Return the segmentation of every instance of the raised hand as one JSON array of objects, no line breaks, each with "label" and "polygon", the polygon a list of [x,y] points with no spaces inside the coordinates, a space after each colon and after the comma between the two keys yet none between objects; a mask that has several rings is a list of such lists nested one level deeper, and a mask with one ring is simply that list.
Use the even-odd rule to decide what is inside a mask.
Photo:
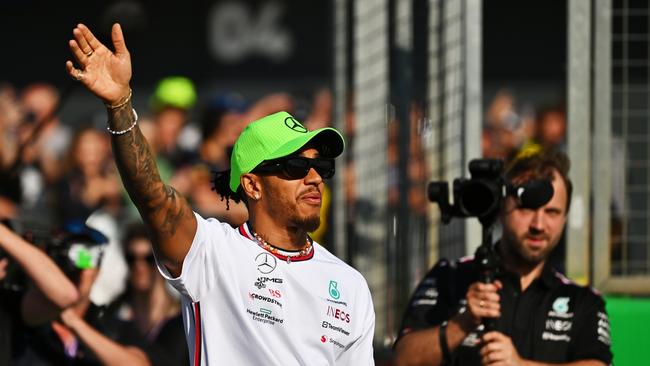
[{"label": "raised hand", "polygon": [[69,41],[69,46],[77,63],[78,69],[69,59],[66,63],[66,68],[70,76],[81,83],[108,105],[114,105],[126,99],[130,93],[129,84],[132,73],[130,55],[126,47],[120,24],[115,23],[112,28],[111,36],[115,53],[101,43],[85,25],[79,24],[73,30],[74,39]]}]

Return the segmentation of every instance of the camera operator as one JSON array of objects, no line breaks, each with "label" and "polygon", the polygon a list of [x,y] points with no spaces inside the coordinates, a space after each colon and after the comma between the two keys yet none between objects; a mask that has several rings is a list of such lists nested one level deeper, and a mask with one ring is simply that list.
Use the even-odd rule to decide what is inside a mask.
[{"label": "camera operator", "polygon": [[97,230],[90,227],[81,221],[74,220],[66,222],[53,236],[46,246],[47,253],[76,287],[79,294],[79,301],[62,311],[59,318],[41,326],[28,329],[24,334],[26,347],[14,357],[13,364],[17,366],[74,365],[151,365],[143,350],[144,342],[138,335],[135,326],[127,323],[111,320],[107,321],[103,316],[103,309],[90,302],[89,294],[100,268],[104,247],[108,241],[107,237]]},{"label": "camera operator", "polygon": [[[536,209],[521,207],[516,198],[510,195],[505,198],[499,216],[504,235],[494,248],[502,260],[493,283],[480,283],[477,262],[471,257],[452,262],[442,260],[429,272],[414,292],[395,346],[396,365],[546,365],[551,364],[574,365],[608,365],[611,361],[609,327],[604,301],[590,289],[574,284],[547,264],[548,255],[557,244],[563,232],[570,203],[572,187],[568,177],[569,159],[562,153],[554,150],[521,154],[510,163],[506,173],[506,180],[518,185],[539,179],[551,179],[553,194],[550,200]],[[494,330],[485,329],[486,320],[494,319]]]},{"label": "camera operator", "polygon": [[[77,290],[50,258],[42,251],[16,234],[7,226],[8,222],[3,221],[0,225],[0,365],[8,365],[12,354],[18,346],[16,336],[24,326],[35,326],[56,318],[61,310],[75,303],[78,298]],[[34,286],[25,289],[13,283],[6,281],[8,269],[10,262],[17,264]]]}]

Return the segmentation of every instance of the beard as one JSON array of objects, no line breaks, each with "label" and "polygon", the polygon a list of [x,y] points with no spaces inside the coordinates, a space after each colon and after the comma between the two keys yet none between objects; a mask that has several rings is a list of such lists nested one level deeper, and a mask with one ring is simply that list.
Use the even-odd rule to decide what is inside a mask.
[{"label": "beard", "polygon": [[311,215],[313,216],[309,216],[300,218],[294,218],[294,222],[297,227],[301,228],[307,232],[312,232],[318,229],[320,225],[320,216],[318,215]]},{"label": "beard", "polygon": [[299,212],[298,207],[289,199],[282,196],[282,192],[276,191],[273,185],[267,186],[268,193],[267,197],[268,201],[267,207],[272,217],[288,217],[286,222],[290,227],[294,227],[305,230],[307,232],[314,232],[320,225],[320,208],[311,214]]},{"label": "beard", "polygon": [[543,248],[539,250],[532,250],[525,245],[524,241],[529,238],[528,234],[522,238],[518,238],[512,233],[504,232],[503,240],[508,250],[517,262],[525,266],[533,267],[547,260],[551,252],[557,243],[552,243],[548,237],[542,237],[547,241],[547,245]]}]

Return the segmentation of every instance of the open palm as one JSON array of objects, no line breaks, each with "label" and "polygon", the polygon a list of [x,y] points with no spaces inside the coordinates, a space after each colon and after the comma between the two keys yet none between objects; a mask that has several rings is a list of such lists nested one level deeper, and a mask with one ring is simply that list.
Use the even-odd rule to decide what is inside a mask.
[{"label": "open palm", "polygon": [[70,48],[77,62],[78,68],[69,59],[66,63],[66,68],[71,77],[79,81],[93,93],[109,105],[124,99],[129,93],[129,83],[132,73],[130,55],[126,47],[120,24],[113,24],[111,35],[115,53],[101,43],[85,25],[79,24],[73,31],[74,39],[69,41]]}]

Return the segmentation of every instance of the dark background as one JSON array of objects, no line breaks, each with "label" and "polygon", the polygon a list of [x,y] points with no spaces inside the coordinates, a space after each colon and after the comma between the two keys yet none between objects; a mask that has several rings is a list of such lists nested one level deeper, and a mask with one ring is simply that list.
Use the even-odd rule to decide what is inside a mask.
[{"label": "dark background", "polygon": [[[18,86],[37,80],[44,80],[60,85],[68,81],[64,66],[65,61],[71,57],[67,44],[72,35],[72,30],[79,21],[87,24],[106,45],[110,38],[110,25],[119,20],[124,30],[128,48],[132,54],[134,71],[132,80],[137,84],[153,83],[165,75],[182,74],[199,81],[240,78],[244,79],[298,77],[328,77],[330,70],[330,17],[329,1],[274,1],[283,10],[275,24],[279,32],[289,33],[293,43],[293,50],[287,59],[276,61],[253,52],[238,63],[230,63],[217,60],[209,53],[207,34],[210,12],[216,5],[227,1],[53,1],[0,1],[0,32],[3,36],[2,78]],[[232,20],[230,29],[233,34],[248,32],[260,35],[267,30],[255,27],[265,1],[236,2],[247,11],[249,23]]]},{"label": "dark background", "polygon": [[[227,84],[237,81],[247,84],[271,81],[282,83],[329,83],[332,70],[332,20],[331,1],[306,1],[294,0],[274,1],[282,10],[275,25],[292,38],[292,51],[286,59],[279,61],[254,52],[234,63],[217,60],[208,50],[208,19],[215,6],[229,2],[220,0],[184,1],[66,1],[0,0],[0,32],[3,36],[0,80],[8,81],[18,87],[37,80],[49,81],[61,87],[70,82],[63,65],[70,55],[67,45],[73,27],[79,22],[89,25],[105,43],[109,38],[110,24],[117,20],[122,23],[134,63],[133,84],[148,86],[169,74],[184,74],[202,86],[222,82]],[[483,59],[484,80],[488,91],[495,85],[529,85],[539,81],[542,88],[550,84],[558,84],[562,90],[565,77],[566,41],[566,0],[519,1],[511,0],[483,1],[484,42]],[[258,35],[266,31],[254,28],[255,19],[259,20],[264,6],[272,1],[237,1],[247,12],[250,22],[232,21],[229,28],[233,34],[248,32]]]}]

